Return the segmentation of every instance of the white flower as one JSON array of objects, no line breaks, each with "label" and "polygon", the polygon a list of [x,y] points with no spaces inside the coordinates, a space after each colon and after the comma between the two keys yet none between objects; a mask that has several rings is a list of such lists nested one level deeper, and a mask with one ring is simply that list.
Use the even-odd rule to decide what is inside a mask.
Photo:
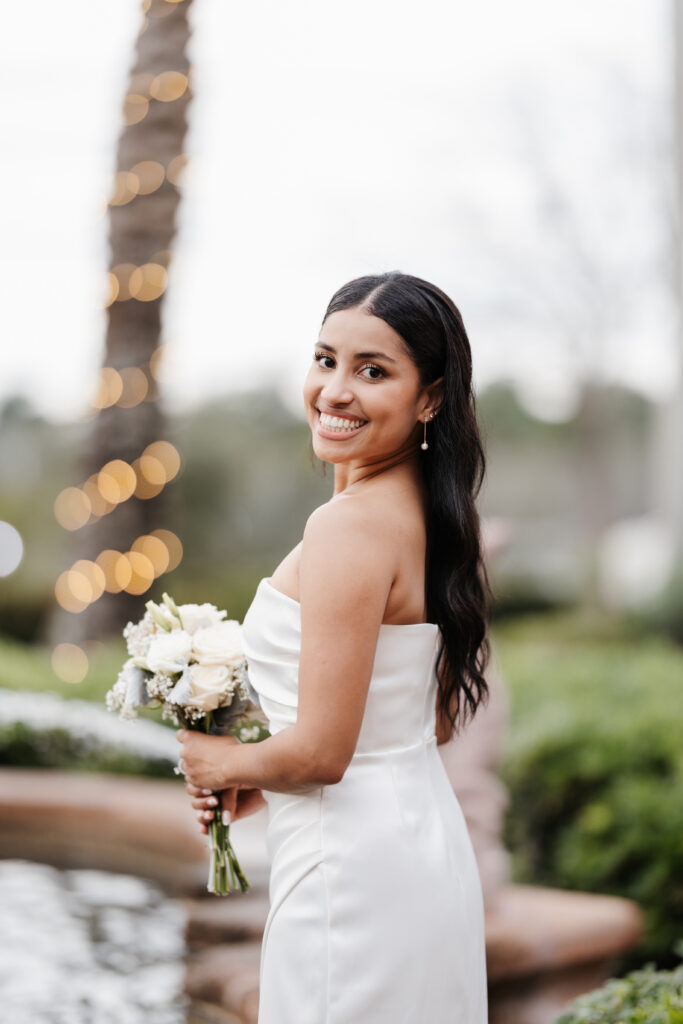
[{"label": "white flower", "polygon": [[226,688],[232,678],[228,668],[224,665],[213,665],[191,664],[190,669],[191,696],[185,704],[207,712],[213,710],[220,706],[226,693]]},{"label": "white flower", "polygon": [[235,620],[228,620],[210,627],[197,630],[193,638],[192,653],[197,662],[202,665],[227,665],[236,666],[245,659],[242,647],[241,630],[239,622]]},{"label": "white flower", "polygon": [[153,600],[148,600],[145,606],[154,623],[167,632],[179,628],[179,624],[166,606],[157,605]]},{"label": "white flower", "polygon": [[183,629],[193,634],[199,629],[213,626],[218,624],[228,615],[225,610],[218,610],[213,604],[205,603],[200,605],[191,603],[178,606],[178,612],[180,616]]},{"label": "white flower", "polygon": [[145,657],[152,639],[157,632],[157,628],[148,610],[143,617],[138,623],[128,622],[123,631],[123,635],[126,641],[129,655],[134,656]]},{"label": "white flower", "polygon": [[146,656],[149,670],[154,673],[159,672],[176,673],[182,671],[189,659],[192,649],[192,636],[182,628],[168,633],[161,633],[153,638]]}]

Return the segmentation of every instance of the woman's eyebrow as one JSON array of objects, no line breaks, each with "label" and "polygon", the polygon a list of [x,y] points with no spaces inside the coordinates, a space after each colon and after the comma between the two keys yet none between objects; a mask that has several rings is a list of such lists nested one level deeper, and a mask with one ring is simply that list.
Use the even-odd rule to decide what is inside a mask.
[{"label": "woman's eyebrow", "polygon": [[[355,353],[355,358],[379,358],[393,363],[397,361],[385,353],[379,352],[371,352],[368,351],[364,352],[359,352]],[[334,347],[326,343],[318,342],[318,347],[322,348],[336,355],[336,351]]]}]

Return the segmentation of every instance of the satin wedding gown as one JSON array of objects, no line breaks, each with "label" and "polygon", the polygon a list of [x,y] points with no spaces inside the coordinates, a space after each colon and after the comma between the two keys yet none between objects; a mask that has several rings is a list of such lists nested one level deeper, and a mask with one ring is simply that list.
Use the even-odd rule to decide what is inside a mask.
[{"label": "satin wedding gown", "polygon": [[[464,817],[437,751],[435,735],[437,624],[381,625],[358,746],[341,782],[296,795],[263,791],[268,805],[267,849],[271,858],[270,907],[262,941],[259,1024],[487,1024],[487,1002],[483,907],[479,875]],[[273,733],[296,723],[301,628],[299,603],[273,587],[268,577],[261,579],[243,624],[243,641],[251,679]]]}]

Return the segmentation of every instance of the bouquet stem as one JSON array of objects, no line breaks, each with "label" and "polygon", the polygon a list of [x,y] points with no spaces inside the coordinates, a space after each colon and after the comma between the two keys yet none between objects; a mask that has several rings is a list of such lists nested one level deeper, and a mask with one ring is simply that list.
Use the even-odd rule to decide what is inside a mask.
[{"label": "bouquet stem", "polygon": [[241,891],[246,892],[251,886],[240,866],[229,838],[229,825],[224,825],[218,817],[218,809],[209,827],[209,833],[211,848],[211,858],[208,885],[208,891],[220,895],[226,895],[239,886]]},{"label": "bouquet stem", "polygon": [[[215,794],[218,800],[218,805],[209,826],[209,832],[211,855],[208,884],[207,888],[209,892],[219,895],[227,895],[239,885],[240,890],[244,893],[250,888],[250,884],[243,872],[236,856],[229,837],[229,825],[223,824],[220,815],[220,792]],[[205,718],[205,727],[206,733],[210,731],[212,715],[210,711]]]}]

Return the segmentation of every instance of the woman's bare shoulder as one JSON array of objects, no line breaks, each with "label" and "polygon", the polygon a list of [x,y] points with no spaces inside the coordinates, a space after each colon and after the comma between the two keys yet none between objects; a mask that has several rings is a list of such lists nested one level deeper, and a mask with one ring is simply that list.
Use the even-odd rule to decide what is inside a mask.
[{"label": "woman's bare shoulder", "polygon": [[326,530],[331,530],[342,537],[350,532],[357,541],[367,538],[374,543],[380,537],[388,541],[392,538],[399,540],[423,522],[416,495],[407,495],[403,490],[377,487],[355,492],[341,494],[316,508],[309,516],[304,530],[303,541]]}]

